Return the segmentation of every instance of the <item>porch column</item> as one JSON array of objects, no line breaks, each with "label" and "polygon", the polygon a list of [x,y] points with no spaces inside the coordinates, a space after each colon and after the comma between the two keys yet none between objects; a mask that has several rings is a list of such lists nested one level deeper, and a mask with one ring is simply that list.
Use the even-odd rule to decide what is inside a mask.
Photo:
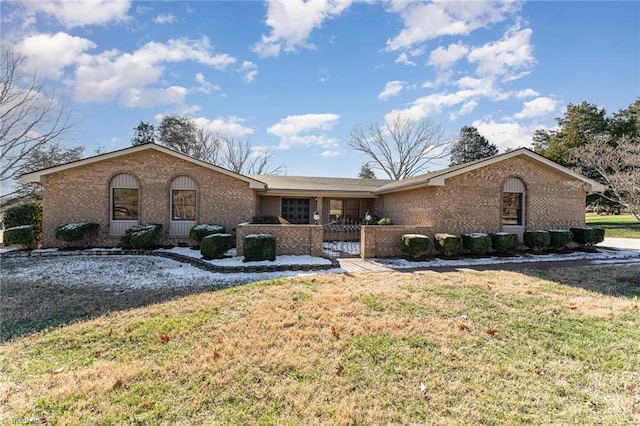
[{"label": "porch column", "polygon": [[[322,225],[323,223],[323,219],[324,217],[322,208],[323,204],[323,197],[316,197],[315,200],[316,205],[315,206],[315,211],[317,211],[318,212],[320,216],[320,220],[318,221],[318,225]],[[311,222],[314,223],[316,222]]]}]

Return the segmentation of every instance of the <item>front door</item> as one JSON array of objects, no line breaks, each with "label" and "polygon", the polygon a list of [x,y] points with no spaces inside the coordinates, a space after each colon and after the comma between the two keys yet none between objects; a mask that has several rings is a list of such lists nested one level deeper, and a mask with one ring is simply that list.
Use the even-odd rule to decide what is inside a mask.
[{"label": "front door", "polygon": [[310,199],[290,198],[283,198],[282,203],[281,216],[292,224],[310,224],[310,217],[309,213],[310,209]]}]

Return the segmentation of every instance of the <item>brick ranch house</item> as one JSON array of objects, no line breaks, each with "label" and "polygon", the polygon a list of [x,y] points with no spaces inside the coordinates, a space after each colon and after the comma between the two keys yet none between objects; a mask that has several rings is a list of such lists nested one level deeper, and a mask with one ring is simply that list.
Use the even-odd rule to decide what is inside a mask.
[{"label": "brick ranch house", "polygon": [[[99,155],[22,175],[22,181],[41,184],[44,190],[43,215],[43,247],[56,247],[64,244],[54,236],[56,226],[73,222],[94,222],[100,224],[99,233],[92,243],[97,246],[117,246],[123,231],[136,224],[159,223],[163,225],[160,244],[175,244],[187,242],[190,228],[199,223],[214,223],[236,230],[241,251],[241,237],[247,233],[273,231],[279,239],[278,254],[321,254],[322,226],[315,226],[314,213],[319,212],[319,225],[333,223],[358,223],[368,210],[374,216],[392,218],[395,226],[366,226],[362,228],[362,255],[373,256],[393,255],[397,252],[401,234],[409,232],[432,233],[511,232],[521,235],[527,229],[553,229],[584,225],[585,194],[604,191],[605,187],[525,148],[399,181],[346,178],[242,175],[190,157],[156,144],[146,144]],[[239,225],[260,214],[279,215],[290,221],[292,225]]]}]

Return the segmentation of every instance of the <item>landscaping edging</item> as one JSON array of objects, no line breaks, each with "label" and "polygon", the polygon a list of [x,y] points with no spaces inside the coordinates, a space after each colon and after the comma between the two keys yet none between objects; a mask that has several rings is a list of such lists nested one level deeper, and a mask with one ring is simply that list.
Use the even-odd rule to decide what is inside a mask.
[{"label": "landscaping edging", "polygon": [[339,263],[335,259],[321,256],[331,262],[330,264],[320,264],[316,265],[302,264],[255,265],[250,264],[239,266],[222,266],[209,263],[204,260],[169,252],[150,250],[137,250],[90,249],[86,250],[75,250],[69,251],[53,250],[49,251],[45,250],[39,251],[14,251],[0,254],[0,258],[21,257],[45,257],[68,256],[106,256],[115,255],[153,256],[167,258],[183,263],[186,263],[203,270],[211,272],[224,273],[250,273],[267,272],[290,271],[316,271],[340,268]]}]

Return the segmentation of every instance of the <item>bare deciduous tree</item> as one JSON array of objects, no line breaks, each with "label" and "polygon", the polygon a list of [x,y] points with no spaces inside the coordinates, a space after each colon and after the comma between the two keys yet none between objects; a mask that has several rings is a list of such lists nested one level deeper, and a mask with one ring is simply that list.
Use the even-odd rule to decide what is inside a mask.
[{"label": "bare deciduous tree", "polygon": [[382,127],[372,122],[366,130],[361,125],[356,125],[349,134],[348,143],[350,147],[367,155],[370,159],[369,164],[374,168],[380,169],[392,179],[396,180],[410,177],[426,170],[428,163],[436,159],[442,158],[448,155],[452,141],[444,139],[442,127],[427,119],[413,121],[406,117],[399,114],[389,120]]},{"label": "bare deciduous tree", "polygon": [[27,73],[23,71],[25,57],[4,44],[1,48],[0,69],[1,78],[0,97],[0,183],[4,184],[15,177],[23,168],[25,162],[35,150],[46,149],[47,145],[53,142],[61,142],[76,124],[68,107],[51,92],[46,89],[46,80],[39,77],[36,72]]},{"label": "bare deciduous tree", "polygon": [[286,170],[282,165],[275,167],[271,165],[272,156],[268,151],[257,149],[252,147],[248,139],[241,140],[231,135],[222,136],[225,145],[224,162],[223,166],[234,172],[243,174],[274,175],[282,173]]},{"label": "bare deciduous tree", "polygon": [[633,216],[640,221],[640,137],[623,136],[612,143],[609,137],[604,135],[590,137],[586,144],[569,150],[572,160],[582,167],[586,166],[594,169],[602,176],[602,180],[608,185],[609,189],[603,196],[628,208]]}]

